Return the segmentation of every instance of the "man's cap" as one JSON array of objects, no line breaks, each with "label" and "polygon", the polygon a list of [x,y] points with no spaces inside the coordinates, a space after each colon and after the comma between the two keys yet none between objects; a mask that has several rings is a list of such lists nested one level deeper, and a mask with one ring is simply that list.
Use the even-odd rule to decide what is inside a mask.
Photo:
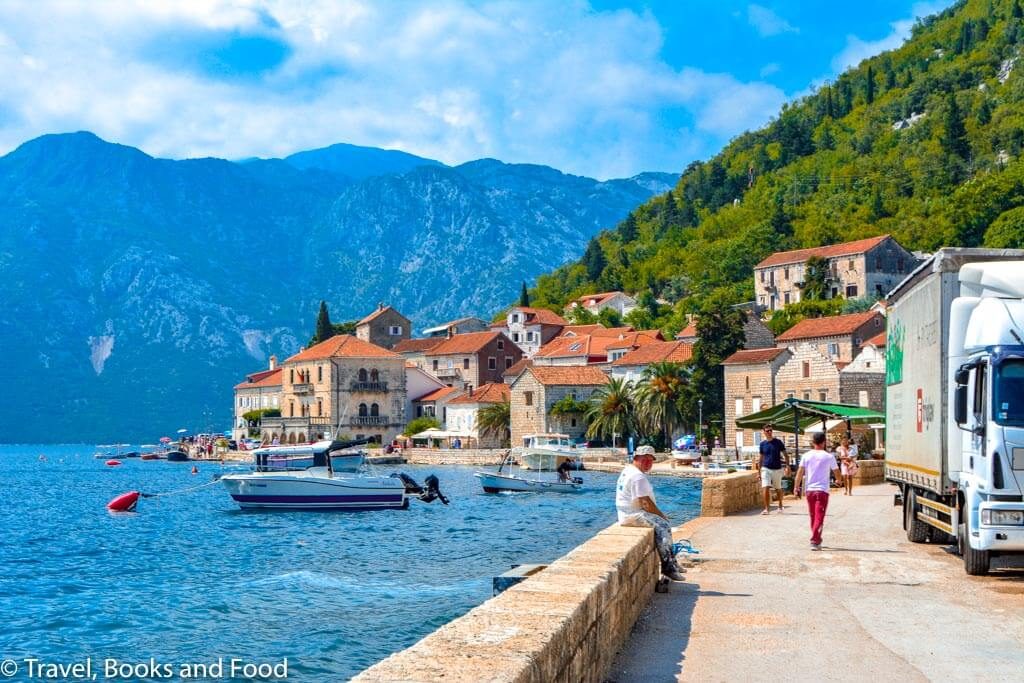
[{"label": "man's cap", "polygon": [[655,450],[652,446],[644,445],[637,448],[634,454],[634,459],[641,456],[655,456]]}]

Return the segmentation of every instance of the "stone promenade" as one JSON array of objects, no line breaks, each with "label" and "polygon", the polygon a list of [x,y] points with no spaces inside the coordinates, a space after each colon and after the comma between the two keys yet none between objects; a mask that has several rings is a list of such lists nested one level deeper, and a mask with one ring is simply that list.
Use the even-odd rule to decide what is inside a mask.
[{"label": "stone promenade", "polygon": [[686,583],[674,583],[669,594],[655,594],[613,664],[608,680],[616,683],[684,681],[742,681],[765,680],[802,681],[1024,681],[1024,562],[1005,558],[993,561],[994,571],[989,577],[966,577],[960,559],[938,544],[909,544],[901,528],[901,509],[893,506],[894,486],[882,484],[859,487],[851,497],[832,493],[821,552],[810,552],[806,503],[788,498],[785,512],[762,516],[756,512],[721,518],[699,518],[683,526],[675,536],[690,538],[703,560],[688,570]]}]

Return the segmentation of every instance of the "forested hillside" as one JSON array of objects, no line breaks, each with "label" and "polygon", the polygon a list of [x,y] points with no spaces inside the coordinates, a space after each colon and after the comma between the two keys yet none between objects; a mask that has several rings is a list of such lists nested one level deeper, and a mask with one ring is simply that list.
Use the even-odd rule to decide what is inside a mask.
[{"label": "forested hillside", "polygon": [[588,244],[584,258],[541,277],[531,295],[534,304],[560,309],[568,299],[588,292],[619,289],[639,293],[645,303],[633,324],[655,324],[673,334],[685,324],[685,313],[753,299],[752,266],[773,251],[822,245],[889,233],[910,249],[931,250],[944,245],[1024,247],[1024,79],[1024,15],[1019,0],[967,0],[918,23],[904,46],[865,61],[801,100],[789,104],[765,128],[739,136],[711,160],[690,164],[673,191],[644,203],[612,231],[603,232]]}]

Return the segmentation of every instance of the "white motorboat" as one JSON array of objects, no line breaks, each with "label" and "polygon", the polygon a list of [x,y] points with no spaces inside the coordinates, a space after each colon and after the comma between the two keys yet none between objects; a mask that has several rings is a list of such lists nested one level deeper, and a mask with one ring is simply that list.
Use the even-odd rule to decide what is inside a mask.
[{"label": "white motorboat", "polygon": [[[432,475],[427,478],[423,488],[405,474],[394,474],[388,477],[335,473],[328,449],[317,449],[312,454],[313,465],[305,468],[272,469],[269,463],[270,454],[254,451],[254,468],[252,472],[227,474],[219,478],[235,502],[244,509],[309,510],[374,510],[407,508],[411,497],[427,502],[438,499],[447,504],[447,500],[439,490],[437,478]],[[343,450],[365,442],[334,443]]]},{"label": "white motorboat", "polygon": [[365,461],[365,452],[348,447],[341,442],[326,440],[314,443],[304,444],[260,447],[252,451],[254,460],[260,462],[265,469],[277,471],[303,470],[314,466],[316,456],[331,453],[331,468],[336,472],[357,472]]},{"label": "white motorboat", "polygon": [[524,436],[524,446],[513,449],[513,454],[518,458],[520,465],[523,469],[542,471],[555,471],[565,460],[578,461],[578,454],[568,435],[553,433],[541,433]]},{"label": "white motorboat", "polygon": [[[557,475],[554,479],[541,478],[537,476],[524,476],[511,472],[511,460],[513,455],[510,451],[495,472],[483,471],[478,471],[474,473],[481,483],[485,493],[514,492],[552,492],[569,493],[579,491],[583,488],[583,479],[576,477],[564,479]],[[502,472],[505,465],[509,465],[509,470]]]}]

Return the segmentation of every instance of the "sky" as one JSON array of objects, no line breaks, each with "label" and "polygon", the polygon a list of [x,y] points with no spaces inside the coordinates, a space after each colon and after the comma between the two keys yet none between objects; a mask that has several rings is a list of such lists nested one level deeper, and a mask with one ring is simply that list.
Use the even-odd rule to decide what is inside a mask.
[{"label": "sky", "polygon": [[866,0],[838,4],[824,0],[739,2],[731,0],[572,1],[366,0],[92,0],[4,0],[0,5],[0,155],[41,134],[85,130],[160,157],[279,157],[340,142],[401,150],[453,164],[490,156],[508,162],[546,164],[570,173],[605,179],[650,171],[680,172],[691,160],[709,158],[734,136],[767,123],[787,100],[803,95],[865,58],[903,43],[916,19],[944,8],[950,1]]}]

